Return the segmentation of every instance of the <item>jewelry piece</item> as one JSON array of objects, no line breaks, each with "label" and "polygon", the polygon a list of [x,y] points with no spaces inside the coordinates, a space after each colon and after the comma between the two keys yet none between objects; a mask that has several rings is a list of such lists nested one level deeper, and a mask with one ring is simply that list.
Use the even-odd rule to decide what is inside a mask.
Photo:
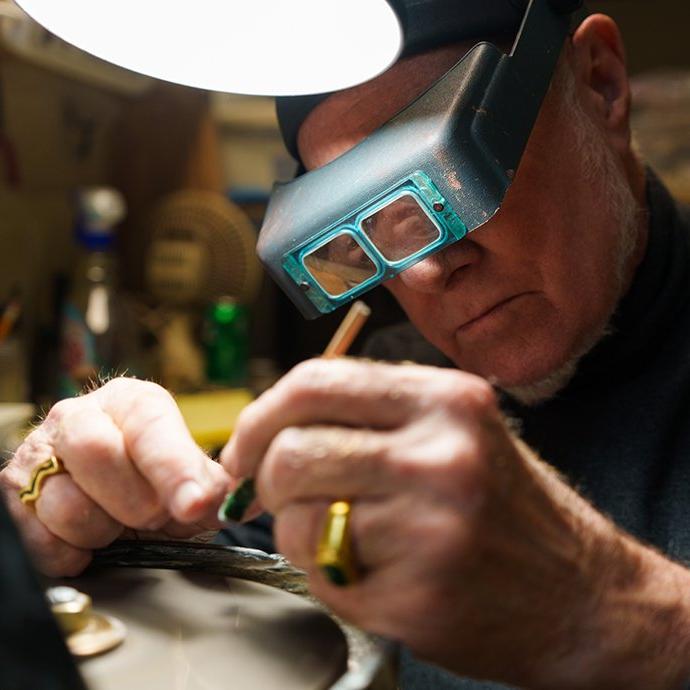
[{"label": "jewelry piece", "polygon": [[316,563],[330,582],[338,587],[345,587],[355,582],[359,578],[353,562],[349,522],[349,518],[351,511],[351,504],[345,501],[337,501],[329,506],[327,517],[317,551]]},{"label": "jewelry piece", "polygon": [[42,482],[49,476],[66,472],[63,463],[54,455],[47,460],[38,465],[32,472],[29,483],[19,491],[20,500],[26,505],[33,503],[39,498]]},{"label": "jewelry piece", "polygon": [[57,586],[47,589],[46,595],[54,615],[65,637],[68,648],[73,655],[79,657],[88,657],[108,651],[119,645],[126,637],[126,627],[119,619],[93,611],[91,597],[71,587],[65,586]]}]

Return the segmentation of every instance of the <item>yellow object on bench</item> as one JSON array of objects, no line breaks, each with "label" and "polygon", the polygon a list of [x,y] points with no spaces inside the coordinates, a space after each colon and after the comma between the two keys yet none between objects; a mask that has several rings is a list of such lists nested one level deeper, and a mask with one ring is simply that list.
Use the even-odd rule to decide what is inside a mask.
[{"label": "yellow object on bench", "polygon": [[253,397],[250,391],[246,389],[225,389],[189,394],[183,394],[176,396],[176,400],[185,421],[196,443],[207,451],[211,451],[223,447],[234,430],[236,421],[242,409],[252,401]]}]

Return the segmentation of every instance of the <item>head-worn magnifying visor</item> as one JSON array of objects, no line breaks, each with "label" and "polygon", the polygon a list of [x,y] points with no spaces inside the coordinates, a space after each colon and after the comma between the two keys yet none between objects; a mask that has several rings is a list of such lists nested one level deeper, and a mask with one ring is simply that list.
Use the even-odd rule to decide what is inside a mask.
[{"label": "head-worn magnifying visor", "polygon": [[479,43],[419,98],[349,151],[322,168],[307,173],[274,189],[259,240],[258,253],[268,270],[306,317],[311,318],[338,308],[486,223],[499,209],[517,169],[571,25],[573,4],[572,0],[530,0],[512,51],[508,56],[491,43]]}]

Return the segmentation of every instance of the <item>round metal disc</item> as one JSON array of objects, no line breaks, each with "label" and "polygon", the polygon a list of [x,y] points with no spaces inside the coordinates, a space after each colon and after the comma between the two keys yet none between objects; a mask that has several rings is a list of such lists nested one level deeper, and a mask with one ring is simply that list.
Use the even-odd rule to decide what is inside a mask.
[{"label": "round metal disc", "polygon": [[88,657],[103,653],[114,648],[123,642],[127,634],[126,626],[115,617],[92,613],[86,626],[68,636],[66,642],[71,653],[78,657]]}]

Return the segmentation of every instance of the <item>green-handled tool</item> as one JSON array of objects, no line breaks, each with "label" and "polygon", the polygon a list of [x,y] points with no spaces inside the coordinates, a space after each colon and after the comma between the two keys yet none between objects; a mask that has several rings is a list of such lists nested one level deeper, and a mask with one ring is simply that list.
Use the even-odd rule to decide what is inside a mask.
[{"label": "green-handled tool", "polygon": [[[355,569],[351,563],[348,526],[349,519],[349,504],[339,501],[331,505],[316,559],[317,563],[329,580],[335,585],[345,586],[355,580]],[[331,358],[344,356],[370,314],[370,308],[364,303],[360,301],[354,303],[324,351],[323,357]],[[248,478],[241,481],[235,490],[226,497],[218,512],[218,519],[222,522],[236,522],[240,521],[255,498],[255,482],[253,478]],[[342,505],[347,505],[348,509],[344,512],[335,508]]]},{"label": "green-handled tool", "polygon": [[252,478],[242,480],[235,490],[227,495],[220,508],[218,513],[218,517],[220,521],[226,522],[230,521],[237,522],[241,521],[255,497],[255,480]]}]

